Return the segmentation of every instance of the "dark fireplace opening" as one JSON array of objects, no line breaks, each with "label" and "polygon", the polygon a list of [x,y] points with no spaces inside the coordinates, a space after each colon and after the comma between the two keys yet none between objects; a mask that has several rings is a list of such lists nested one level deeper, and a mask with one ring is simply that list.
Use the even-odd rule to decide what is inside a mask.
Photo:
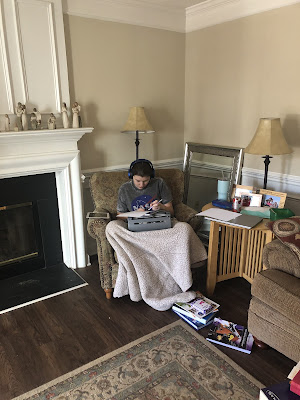
[{"label": "dark fireplace opening", "polygon": [[62,250],[55,174],[45,174],[3,179],[0,180],[0,280],[16,276],[42,268],[47,268],[62,263]]},{"label": "dark fireplace opening", "polygon": [[45,267],[39,219],[37,201],[18,204],[1,206],[0,211],[0,269],[2,278],[13,276],[36,269]]}]

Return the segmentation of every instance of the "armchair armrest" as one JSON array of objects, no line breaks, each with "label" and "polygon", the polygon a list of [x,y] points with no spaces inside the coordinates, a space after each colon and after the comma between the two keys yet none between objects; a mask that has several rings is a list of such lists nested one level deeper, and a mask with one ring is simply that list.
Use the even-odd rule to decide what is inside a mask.
[{"label": "armchair armrest", "polygon": [[[117,264],[114,257],[114,252],[106,237],[105,231],[106,227],[110,220],[106,219],[97,218],[97,219],[88,219],[87,229],[90,236],[96,240],[97,244],[97,248],[98,258],[100,277],[101,287],[104,289],[109,289],[114,287],[115,278],[115,274],[113,270],[117,269]],[[95,212],[102,212],[107,210],[102,210],[96,209]]]},{"label": "armchair armrest", "polygon": [[174,213],[177,220],[181,222],[186,222],[190,224],[196,233],[199,230],[203,223],[203,217],[201,216],[197,216],[197,211],[183,203],[180,203],[174,206]]},{"label": "armchair armrest", "polygon": [[296,277],[300,278],[300,261],[297,255],[285,244],[283,244],[280,240],[276,239],[271,242],[265,245],[263,252],[263,263],[267,269],[275,269],[283,271],[287,273]]}]

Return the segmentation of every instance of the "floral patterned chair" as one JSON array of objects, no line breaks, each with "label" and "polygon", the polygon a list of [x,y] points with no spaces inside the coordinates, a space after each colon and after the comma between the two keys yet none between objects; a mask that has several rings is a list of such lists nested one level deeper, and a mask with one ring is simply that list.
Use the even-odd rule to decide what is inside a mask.
[{"label": "floral patterned chair", "polygon": [[[104,290],[108,299],[112,298],[112,293],[118,270],[118,264],[115,258],[114,250],[106,239],[105,230],[109,220],[103,219],[89,219],[87,227],[89,235],[96,240],[100,275],[101,286]],[[111,215],[111,220],[116,219],[117,212],[116,208],[119,188],[122,184],[128,181],[128,175],[127,171],[116,171],[111,172],[99,172],[92,175],[90,179],[90,189],[95,208],[94,212],[107,212]],[[163,178],[171,190],[173,198],[174,215],[178,221],[189,223],[193,228],[196,231],[202,226],[202,217],[196,216],[197,211],[182,203],[184,187],[184,175],[182,171],[178,169],[158,169],[155,176]]]}]

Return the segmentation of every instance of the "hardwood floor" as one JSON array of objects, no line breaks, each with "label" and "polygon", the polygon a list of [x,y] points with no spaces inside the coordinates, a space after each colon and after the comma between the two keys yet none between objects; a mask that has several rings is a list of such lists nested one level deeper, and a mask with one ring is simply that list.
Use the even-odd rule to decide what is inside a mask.
[{"label": "hardwood floor", "polygon": [[[88,282],[88,286],[0,315],[0,400],[10,400],[14,397],[30,390],[62,375],[153,331],[179,319],[171,310],[160,312],[149,307],[143,302],[133,303],[128,296],[120,299],[106,300],[104,292],[100,287],[97,263],[79,271],[81,276]],[[250,355],[220,346],[217,347],[253,376],[265,385],[269,385],[285,379],[295,363],[272,349],[262,350],[255,347]],[[215,294],[210,297],[220,304],[220,317],[244,324],[247,324],[247,311],[250,299],[250,284],[241,277],[216,284]],[[195,280],[200,279],[199,289],[203,289],[204,271],[199,271],[195,275]],[[200,330],[201,335],[206,336],[208,328]]]}]

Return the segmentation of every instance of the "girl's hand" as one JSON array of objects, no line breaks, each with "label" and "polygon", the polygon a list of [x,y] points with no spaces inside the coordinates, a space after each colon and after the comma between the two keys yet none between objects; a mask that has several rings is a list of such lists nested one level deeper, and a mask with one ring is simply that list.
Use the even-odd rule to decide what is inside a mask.
[{"label": "girl's hand", "polygon": [[154,201],[150,204],[150,208],[155,211],[159,210],[161,208],[160,205],[161,207],[160,201],[156,200]]}]

